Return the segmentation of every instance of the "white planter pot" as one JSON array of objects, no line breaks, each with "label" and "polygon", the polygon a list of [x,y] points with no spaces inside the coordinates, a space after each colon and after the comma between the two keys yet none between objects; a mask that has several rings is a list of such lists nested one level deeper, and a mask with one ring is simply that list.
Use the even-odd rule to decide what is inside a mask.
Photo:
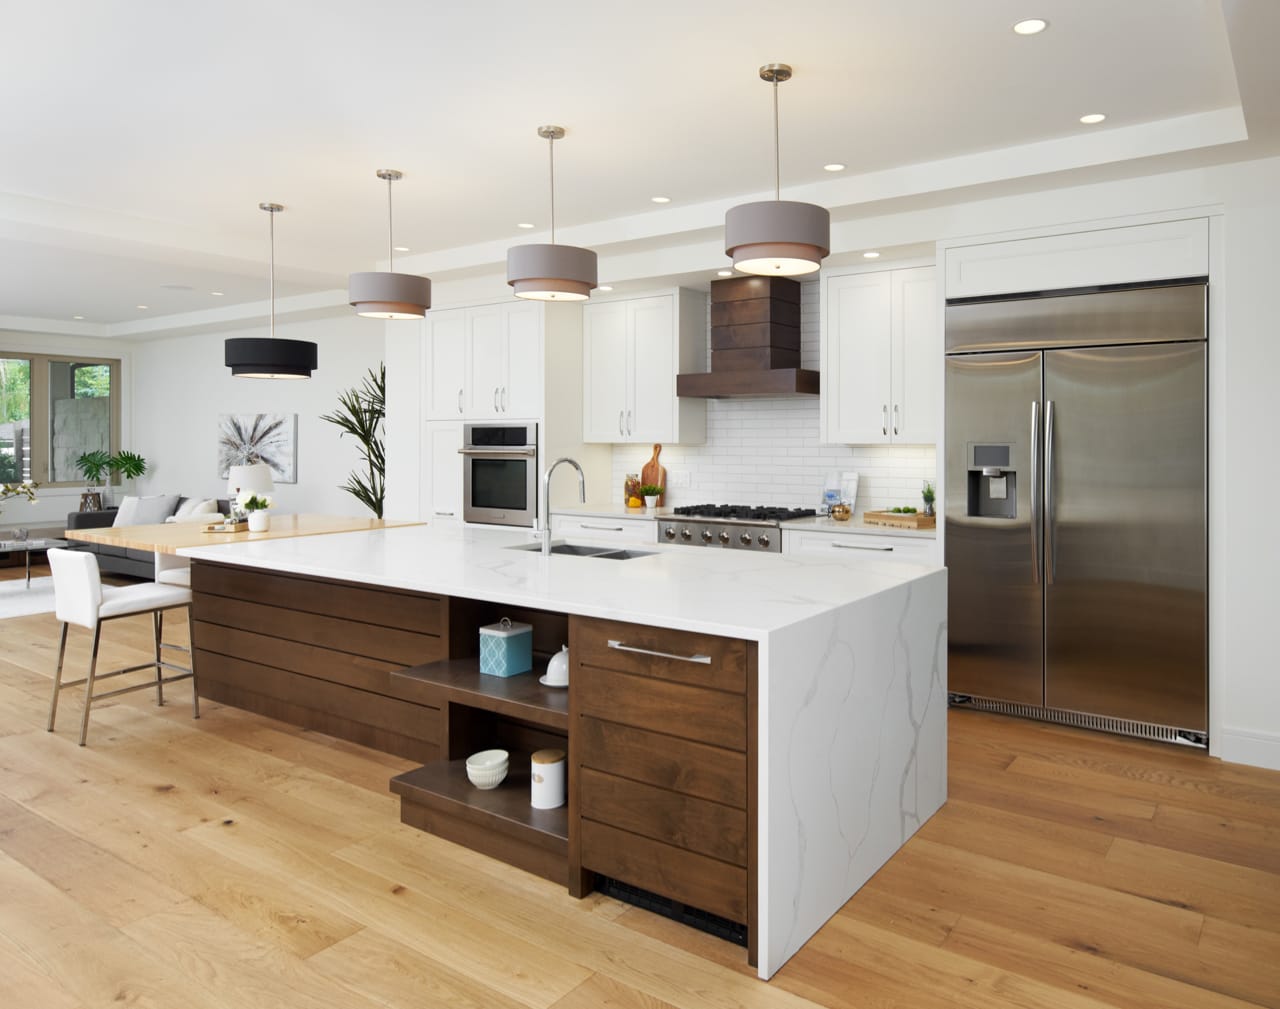
[{"label": "white planter pot", "polygon": [[270,522],[270,516],[266,510],[256,510],[248,513],[248,530],[251,532],[265,532],[269,530]]}]

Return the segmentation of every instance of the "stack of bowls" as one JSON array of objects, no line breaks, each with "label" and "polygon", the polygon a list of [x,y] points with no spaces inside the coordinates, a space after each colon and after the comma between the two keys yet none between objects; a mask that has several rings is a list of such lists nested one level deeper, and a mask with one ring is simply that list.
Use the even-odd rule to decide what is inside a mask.
[{"label": "stack of bowls", "polygon": [[503,749],[490,749],[473,754],[466,759],[467,776],[473,785],[480,789],[495,789],[507,776],[509,765],[509,752]]}]

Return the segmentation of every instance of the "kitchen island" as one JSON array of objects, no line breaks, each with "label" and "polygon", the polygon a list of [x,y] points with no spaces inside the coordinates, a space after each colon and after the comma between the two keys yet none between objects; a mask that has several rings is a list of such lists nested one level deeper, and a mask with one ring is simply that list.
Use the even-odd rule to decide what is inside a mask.
[{"label": "kitchen island", "polygon": [[[420,621],[445,644],[418,670],[426,689],[476,696],[475,705],[515,709],[528,700],[482,697],[458,680],[460,656],[474,653],[475,622],[502,608],[566,616],[565,633],[588,635],[571,677],[567,730],[571,752],[581,750],[576,727],[606,723],[598,698],[586,697],[586,651],[626,643],[616,668],[605,671],[628,690],[610,693],[629,744],[641,731],[632,713],[668,704],[674,753],[746,755],[744,790],[746,892],[742,904],[760,977],[768,979],[940,806],[945,798],[946,575],[943,570],[865,559],[785,556],[655,547],[631,559],[552,555],[513,548],[529,544],[523,532],[413,526],[332,536],[184,549],[194,563],[197,671],[205,690],[205,652],[222,648],[219,639],[245,635],[260,663],[271,663],[272,613],[287,598],[320,613],[338,590],[354,593],[347,620],[315,615],[308,634],[347,637],[385,603],[371,594],[380,589],[404,611],[398,626],[369,636],[391,641],[401,665],[412,666]],[[570,783],[568,881],[574,893],[590,885],[591,849],[625,835],[636,842],[620,859],[620,880],[634,866],[638,885],[661,893],[665,867],[643,827],[603,834],[579,810],[581,781]],[[387,731],[398,739],[414,728],[400,698],[375,696],[373,684],[393,675],[352,659],[349,681],[399,721]],[[681,711],[682,698],[698,696],[704,659],[710,690],[743,709],[746,733],[735,737],[716,710]],[[699,798],[694,787],[667,820],[681,837],[695,815],[734,812],[735,802]],[[709,651],[654,656],[658,633],[671,632],[679,643],[721,643]],[[248,698],[261,668],[237,659],[228,661]],[[688,865],[737,865],[732,851],[690,854]],[[704,718],[706,741],[683,738],[676,727]],[[257,585],[258,598],[245,598],[240,585]],[[221,613],[202,613],[202,597]],[[289,717],[282,701],[276,717]]]}]

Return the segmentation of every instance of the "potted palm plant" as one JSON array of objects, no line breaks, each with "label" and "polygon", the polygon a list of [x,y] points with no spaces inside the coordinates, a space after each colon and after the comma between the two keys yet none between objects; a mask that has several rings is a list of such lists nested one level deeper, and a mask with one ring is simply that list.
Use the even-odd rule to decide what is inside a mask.
[{"label": "potted palm plant", "polygon": [[124,450],[112,455],[102,449],[81,454],[76,460],[76,467],[86,479],[88,485],[86,491],[81,494],[80,511],[100,510],[103,506],[102,489],[104,478],[107,474],[118,474],[128,479],[134,479],[146,473],[147,465],[145,458],[136,453]]}]

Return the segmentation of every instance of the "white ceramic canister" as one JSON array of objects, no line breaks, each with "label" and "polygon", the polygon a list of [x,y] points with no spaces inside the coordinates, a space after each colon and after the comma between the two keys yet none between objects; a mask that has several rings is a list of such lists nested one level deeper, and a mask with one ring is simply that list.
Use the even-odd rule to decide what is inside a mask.
[{"label": "white ceramic canister", "polygon": [[543,749],[533,753],[531,759],[531,804],[534,809],[550,809],[562,806],[566,801],[566,766],[565,751],[560,749]]}]

